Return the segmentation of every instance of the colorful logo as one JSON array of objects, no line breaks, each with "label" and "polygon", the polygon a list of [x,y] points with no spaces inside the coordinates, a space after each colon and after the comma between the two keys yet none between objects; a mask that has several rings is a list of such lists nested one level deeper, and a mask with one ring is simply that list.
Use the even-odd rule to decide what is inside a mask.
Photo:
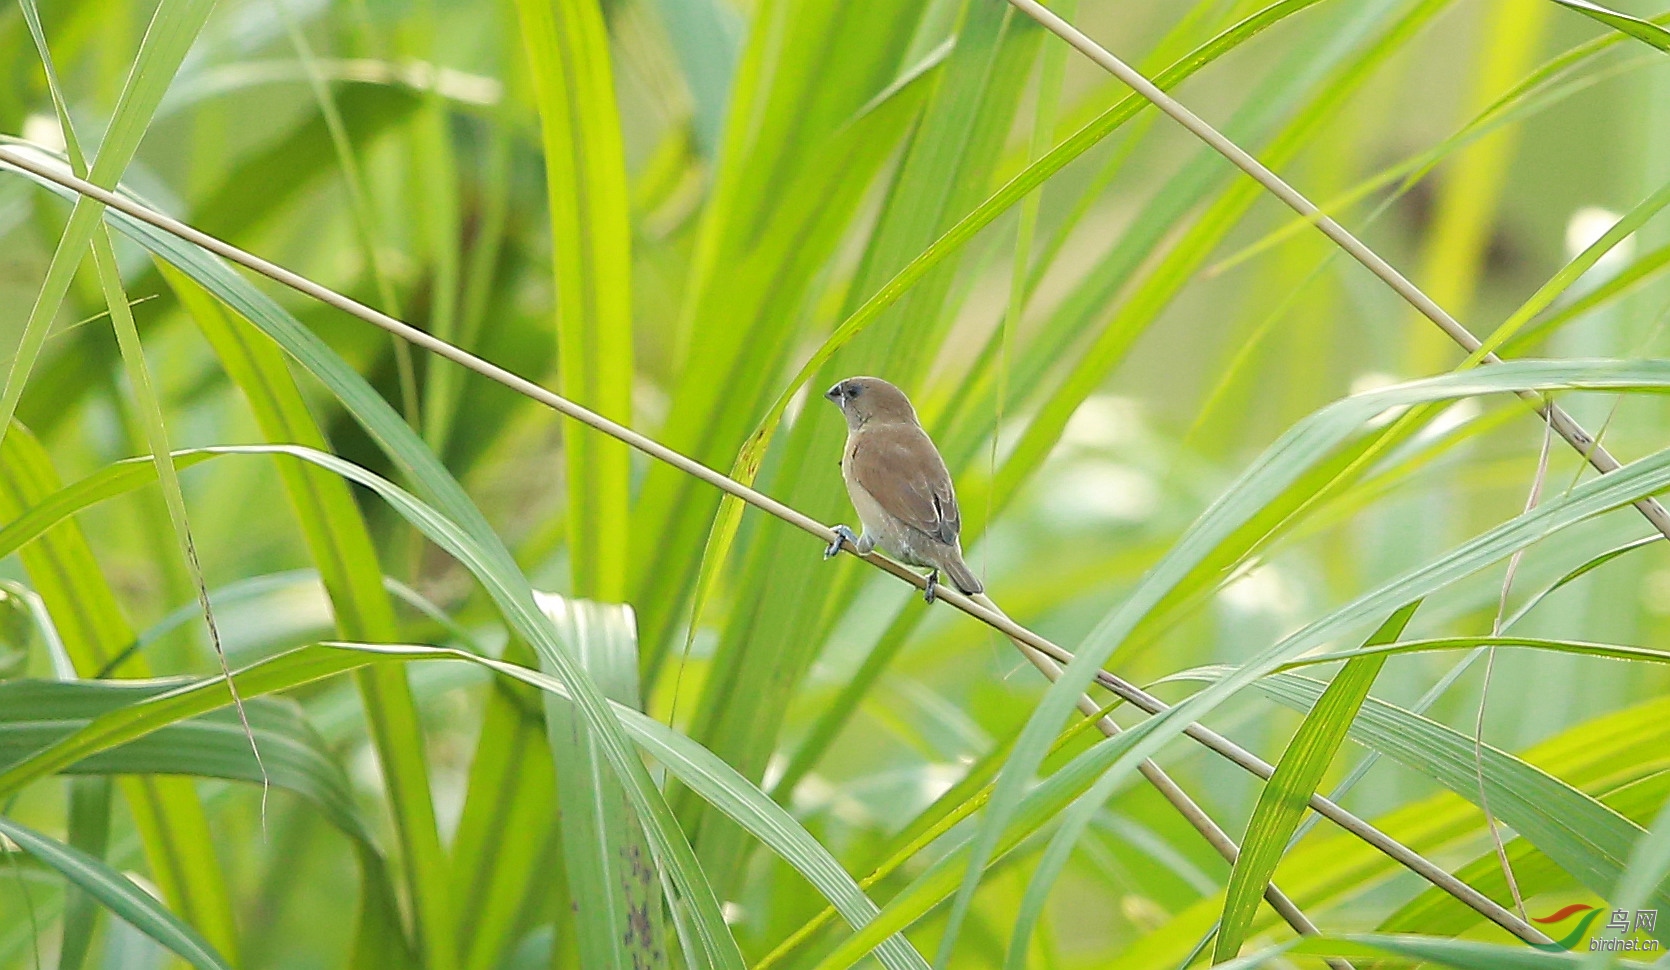
[{"label": "colorful logo", "polygon": [[1565,952],[1573,950],[1585,936],[1590,926],[1602,911],[1585,904],[1571,904],[1547,916],[1532,919],[1536,923],[1551,926],[1565,921],[1577,913],[1587,911],[1572,931],[1564,937],[1553,942],[1545,944],[1530,944],[1535,948],[1549,952]]}]

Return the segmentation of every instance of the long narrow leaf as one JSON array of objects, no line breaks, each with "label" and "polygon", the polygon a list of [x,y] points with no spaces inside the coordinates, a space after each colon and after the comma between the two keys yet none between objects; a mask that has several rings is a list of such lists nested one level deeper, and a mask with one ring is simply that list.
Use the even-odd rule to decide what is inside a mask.
[{"label": "long narrow leaf", "polygon": [[38,860],[58,871],[82,890],[97,899],[136,928],[200,970],[231,970],[231,966],[194,930],[169,912],[147,893],[94,857],[44,836],[1,815],[0,832]]},{"label": "long narrow leaf", "polygon": [[[1248,826],[1226,890],[1226,900],[1214,951],[1214,959],[1219,962],[1239,953],[1259,900],[1319,784],[1384,663],[1382,656],[1356,658],[1345,665],[1301,724],[1262,791]],[[1371,647],[1397,640],[1419,604],[1412,604],[1392,615],[1364,644]]]}]

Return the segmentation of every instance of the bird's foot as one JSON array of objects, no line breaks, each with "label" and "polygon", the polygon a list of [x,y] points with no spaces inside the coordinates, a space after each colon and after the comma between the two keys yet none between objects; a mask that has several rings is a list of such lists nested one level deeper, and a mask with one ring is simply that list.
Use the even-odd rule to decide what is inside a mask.
[{"label": "bird's foot", "polygon": [[835,533],[836,538],[824,549],[824,560],[839,554],[843,541],[849,544],[856,550],[859,543],[858,538],[850,528],[843,524],[834,525],[831,531]]},{"label": "bird's foot", "polygon": [[938,582],[938,570],[934,569],[928,574],[923,596],[926,603],[931,604],[935,601]]}]

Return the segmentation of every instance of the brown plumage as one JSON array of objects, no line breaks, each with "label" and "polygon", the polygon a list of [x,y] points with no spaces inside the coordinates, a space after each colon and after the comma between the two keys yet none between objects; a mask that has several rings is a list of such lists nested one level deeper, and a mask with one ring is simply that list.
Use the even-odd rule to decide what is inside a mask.
[{"label": "brown plumage", "polygon": [[960,517],[950,474],[903,392],[883,379],[859,376],[836,383],[825,395],[843,411],[849,430],[841,464],[843,477],[863,528],[862,536],[854,536],[846,526],[834,527],[840,538],[826,550],[826,556],[835,554],[844,538],[863,555],[876,546],[903,562],[932,570],[925,596],[931,602],[938,573],[942,570],[960,591],[971,596],[984,588],[962,559],[959,541]]}]

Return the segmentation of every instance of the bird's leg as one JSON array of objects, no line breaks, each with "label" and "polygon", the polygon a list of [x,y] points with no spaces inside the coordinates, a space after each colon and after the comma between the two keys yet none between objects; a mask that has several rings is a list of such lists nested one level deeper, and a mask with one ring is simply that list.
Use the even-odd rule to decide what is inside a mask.
[{"label": "bird's leg", "polygon": [[939,571],[937,568],[930,571],[927,577],[927,581],[924,590],[924,601],[929,604],[934,603],[936,596],[936,588],[938,584],[938,575]]},{"label": "bird's leg", "polygon": [[824,560],[830,558],[838,554],[844,541],[857,550],[860,546],[860,539],[849,527],[843,524],[838,524],[832,527],[831,531],[835,533],[836,538],[824,550]]}]

